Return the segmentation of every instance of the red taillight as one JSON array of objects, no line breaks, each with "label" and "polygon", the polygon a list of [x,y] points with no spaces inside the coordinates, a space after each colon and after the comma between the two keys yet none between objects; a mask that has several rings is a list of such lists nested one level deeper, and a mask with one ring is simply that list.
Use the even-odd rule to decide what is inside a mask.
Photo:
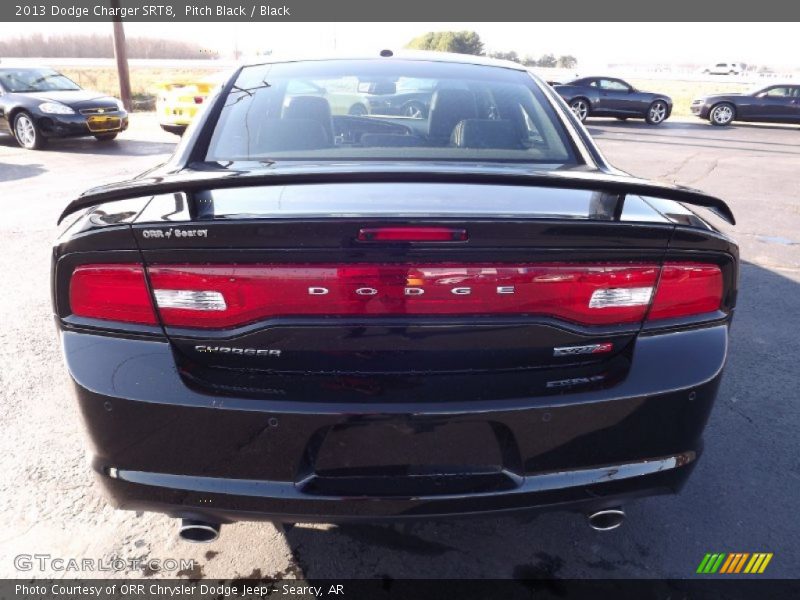
[{"label": "red taillight", "polygon": [[666,263],[663,267],[653,304],[648,314],[648,320],[672,318],[712,312],[720,308],[723,292],[723,281],[721,269],[717,265],[685,263]]},{"label": "red taillight", "polygon": [[194,99],[194,103],[197,104],[202,104],[204,100],[204,97],[202,96],[195,96]]},{"label": "red taillight", "polygon": [[370,315],[381,316],[424,315],[490,315],[495,314],[544,315],[590,325],[637,322],[644,318],[658,275],[657,265],[440,265],[273,265],[155,266],[148,270],[164,324],[176,326],[210,328],[231,327],[271,317],[316,315],[321,316]]},{"label": "red taillight", "polygon": [[448,241],[466,241],[468,238],[466,229],[438,227],[377,227],[375,228],[361,228],[358,234],[358,241],[385,242],[414,242],[437,241],[443,242]]},{"label": "red taillight", "polygon": [[78,266],[73,273],[70,283],[70,302],[71,312],[78,316],[129,323],[150,324],[157,323],[144,275],[144,270],[142,266],[130,264],[94,264]]},{"label": "red taillight", "polygon": [[[230,328],[274,317],[312,316],[537,315],[588,325],[610,325],[653,320],[709,313],[720,309],[723,292],[722,271],[717,265],[693,263],[668,263],[661,268],[654,264],[518,264],[514,265],[468,264],[396,265],[392,264],[250,265],[160,265],[149,268],[149,277],[162,321],[165,325],[193,328]],[[133,264],[93,264],[76,267],[70,283],[71,312],[78,316],[130,323],[157,324],[142,265]]]}]

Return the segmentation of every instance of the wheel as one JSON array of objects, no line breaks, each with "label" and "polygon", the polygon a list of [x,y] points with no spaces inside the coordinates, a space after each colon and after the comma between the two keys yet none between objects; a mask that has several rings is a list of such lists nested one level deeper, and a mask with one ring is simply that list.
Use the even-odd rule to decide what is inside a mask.
[{"label": "wheel", "polygon": [[352,116],[366,116],[368,113],[367,107],[362,104],[355,104],[349,109],[348,114]]},{"label": "wheel", "polygon": [[585,121],[589,114],[589,104],[587,100],[583,98],[578,98],[573,100],[570,104],[571,109],[575,115],[581,122]]},{"label": "wheel", "polygon": [[119,134],[115,133],[105,133],[103,134],[95,134],[94,137],[99,141],[110,141],[114,140],[117,136]]},{"label": "wheel", "polygon": [[401,115],[412,118],[423,119],[427,117],[427,109],[423,103],[416,101],[409,101],[402,106],[401,111]]},{"label": "wheel", "polygon": [[18,144],[22,147],[31,150],[37,150],[43,148],[46,143],[46,139],[42,134],[29,113],[23,111],[17,114],[14,120],[14,136]]},{"label": "wheel", "polygon": [[709,114],[709,119],[712,124],[716,126],[727,126],[732,122],[735,116],[735,110],[732,104],[726,103],[721,103],[713,106]]},{"label": "wheel", "polygon": [[645,116],[645,119],[648,124],[655,125],[661,124],[667,117],[668,106],[664,101],[656,100],[649,107]]},{"label": "wheel", "polygon": [[181,136],[186,132],[187,126],[183,125],[172,125],[160,124],[160,127],[165,131],[176,135]]}]

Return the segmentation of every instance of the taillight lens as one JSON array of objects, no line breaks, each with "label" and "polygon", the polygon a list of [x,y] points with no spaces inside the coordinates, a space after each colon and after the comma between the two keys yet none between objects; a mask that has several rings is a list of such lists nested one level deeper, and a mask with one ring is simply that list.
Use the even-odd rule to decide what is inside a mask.
[{"label": "taillight lens", "polygon": [[379,316],[422,315],[488,315],[497,314],[544,315],[589,325],[638,322],[642,320],[649,305],[659,270],[656,265],[460,265],[358,265],[217,265],[211,266],[175,265],[150,267],[149,273],[164,324],[175,326],[209,328],[231,327],[271,317],[316,315],[323,316],[372,315]]},{"label": "taillight lens", "polygon": [[[611,325],[687,316],[719,310],[723,293],[722,271],[717,265],[694,263],[667,263],[661,268],[654,264],[523,264],[511,265],[469,264],[395,265],[391,264],[251,265],[158,265],[147,269],[162,322],[169,326],[216,329],[234,327],[273,317],[312,316],[541,315],[586,325]],[[71,313],[80,316],[119,322],[157,324],[142,265],[133,264],[93,264],[76,267],[70,283]]]},{"label": "taillight lens", "polygon": [[145,279],[143,266],[132,264],[90,264],[77,267],[72,274],[69,292],[71,312],[78,316],[129,323],[148,324],[156,324],[157,322]]},{"label": "taillight lens", "polygon": [[648,316],[648,320],[682,317],[716,311],[720,308],[723,294],[723,279],[720,267],[716,265],[700,263],[666,263],[663,267],[654,300]]}]

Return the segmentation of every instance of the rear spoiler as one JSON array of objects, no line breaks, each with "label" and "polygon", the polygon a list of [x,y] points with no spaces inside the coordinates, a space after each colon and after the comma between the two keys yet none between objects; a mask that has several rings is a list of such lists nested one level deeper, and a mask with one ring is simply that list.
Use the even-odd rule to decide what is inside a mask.
[{"label": "rear spoiler", "polygon": [[731,210],[724,201],[694,189],[670,184],[661,184],[628,176],[589,171],[524,171],[518,168],[488,167],[484,169],[437,165],[433,167],[375,166],[366,165],[350,168],[346,166],[323,167],[303,165],[296,167],[290,166],[272,170],[268,167],[257,171],[205,170],[188,170],[157,176],[149,176],[89,190],[67,206],[59,217],[59,224],[70,214],[102,203],[139,197],[182,192],[190,193],[198,191],[236,187],[325,183],[453,183],[509,185],[594,191],[610,197],[616,196],[617,208],[613,213],[619,216],[626,195],[649,196],[707,208],[731,225],[735,225],[735,219]]}]

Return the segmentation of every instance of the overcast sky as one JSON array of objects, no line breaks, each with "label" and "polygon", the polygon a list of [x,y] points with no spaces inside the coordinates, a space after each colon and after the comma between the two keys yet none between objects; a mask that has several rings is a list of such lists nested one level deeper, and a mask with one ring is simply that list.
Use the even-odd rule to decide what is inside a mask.
[{"label": "overcast sky", "polygon": [[[127,36],[154,36],[196,41],[211,49],[230,56],[237,41],[240,49],[246,52],[272,50],[279,53],[328,51],[335,48],[344,51],[370,51],[382,48],[400,48],[412,38],[427,31],[471,29],[478,32],[489,50],[516,50],[520,55],[573,54],[583,66],[619,62],[675,64],[680,63],[739,62],[800,68],[800,55],[797,51],[799,30],[796,23],[747,24],[743,23],[413,23],[184,23],[179,27],[172,23],[125,23]],[[110,32],[111,23],[12,23],[0,23],[0,37],[39,32],[46,34]]]}]

